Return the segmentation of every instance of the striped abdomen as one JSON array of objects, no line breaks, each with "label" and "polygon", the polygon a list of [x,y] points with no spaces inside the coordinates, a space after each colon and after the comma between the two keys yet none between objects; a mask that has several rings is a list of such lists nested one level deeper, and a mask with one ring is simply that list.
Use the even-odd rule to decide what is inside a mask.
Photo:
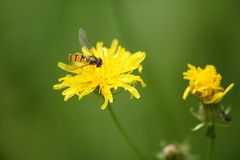
[{"label": "striped abdomen", "polygon": [[80,53],[76,53],[74,54],[70,54],[68,58],[70,60],[68,61],[77,62],[82,62],[84,59],[84,55]]},{"label": "striped abdomen", "polygon": [[96,65],[96,67],[100,67],[102,64],[102,59],[100,58],[95,57],[94,55],[90,56],[85,56],[81,53],[77,53],[73,54],[70,54],[68,59],[70,60],[68,61],[75,62],[85,62],[89,64],[90,65]]}]

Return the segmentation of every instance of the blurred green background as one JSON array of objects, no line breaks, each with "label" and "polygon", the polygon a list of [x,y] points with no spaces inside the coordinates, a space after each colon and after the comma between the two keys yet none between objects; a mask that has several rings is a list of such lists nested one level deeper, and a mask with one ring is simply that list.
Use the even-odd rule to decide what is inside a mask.
[{"label": "blurred green background", "polygon": [[0,137],[0,160],[73,160],[77,159],[86,160],[137,160],[138,158],[127,145],[114,124],[107,110],[101,112],[100,107],[103,101],[95,95],[90,95],[80,101],[75,97],[64,103],[61,91],[53,91],[52,86],[57,83],[57,79],[67,73],[57,67],[57,61],[67,62],[68,54],[79,50],[78,33],[79,26],[83,28],[88,32],[89,38],[94,45],[97,41],[104,41],[106,46],[109,46],[113,38],[117,38],[122,46],[133,52],[140,50],[146,51],[147,57],[143,64],[144,68],[142,77],[147,84],[146,88],[137,87],[141,95],[141,100],[129,100],[129,95],[126,91],[116,96],[113,105],[116,114],[134,142],[147,157],[154,155],[160,148],[159,143],[162,139],[168,142],[183,142],[189,136],[193,152],[200,155],[204,155],[208,140],[204,136],[204,130],[194,133],[188,131],[199,122],[189,113],[190,107],[199,105],[196,97],[190,96],[186,101],[182,101],[182,94],[188,82],[182,79],[182,72],[187,69],[186,64],[190,63],[204,67],[207,64],[214,64],[223,77],[222,85],[225,87],[232,82],[236,83],[236,87],[222,100],[225,105],[231,105],[233,121],[228,128],[217,128],[217,137],[214,154],[214,159],[221,160],[235,160],[240,159],[239,149],[240,119],[240,91],[239,87],[240,81],[240,53],[240,4],[238,0],[215,0],[211,1],[203,0],[171,0],[138,0],[104,0],[100,1],[86,0],[75,1],[53,0],[0,0],[0,7]]}]

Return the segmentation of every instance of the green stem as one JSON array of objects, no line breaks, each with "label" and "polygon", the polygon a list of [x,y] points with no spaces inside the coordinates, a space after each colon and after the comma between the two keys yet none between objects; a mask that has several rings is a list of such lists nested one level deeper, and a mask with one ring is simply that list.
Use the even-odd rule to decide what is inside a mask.
[{"label": "green stem", "polygon": [[214,139],[209,139],[208,150],[207,151],[206,160],[212,160],[213,155],[214,143]]},{"label": "green stem", "polygon": [[110,106],[109,104],[108,109],[110,112],[112,118],[119,131],[127,143],[133,150],[138,156],[141,160],[146,160],[144,156],[138,149],[131,140],[121,125],[118,120],[113,110],[111,104]]},{"label": "green stem", "polygon": [[210,125],[212,126],[209,126],[207,132],[207,136],[209,140],[207,151],[206,155],[205,160],[212,160],[214,147],[215,133],[215,129],[214,125]]}]

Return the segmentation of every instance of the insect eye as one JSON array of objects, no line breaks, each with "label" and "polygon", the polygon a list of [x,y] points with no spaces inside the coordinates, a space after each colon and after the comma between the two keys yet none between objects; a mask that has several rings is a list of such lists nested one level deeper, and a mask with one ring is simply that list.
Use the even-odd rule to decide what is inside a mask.
[{"label": "insect eye", "polygon": [[97,65],[95,66],[100,67],[102,64],[102,60],[103,59],[99,58],[97,60]]}]

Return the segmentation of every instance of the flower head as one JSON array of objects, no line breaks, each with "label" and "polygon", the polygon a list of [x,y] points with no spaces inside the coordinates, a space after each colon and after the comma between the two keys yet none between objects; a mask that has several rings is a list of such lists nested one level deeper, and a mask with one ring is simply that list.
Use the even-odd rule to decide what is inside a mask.
[{"label": "flower head", "polygon": [[185,90],[183,97],[184,101],[186,99],[189,93],[191,93],[198,96],[202,103],[207,104],[219,103],[224,96],[234,85],[233,83],[228,86],[224,91],[224,89],[220,84],[222,79],[221,75],[217,73],[216,68],[212,65],[208,65],[203,69],[199,67],[196,67],[190,64],[188,64],[188,68],[190,68],[185,72],[183,72],[184,79],[189,80],[189,85]]},{"label": "flower head", "polygon": [[[104,97],[105,101],[101,108],[101,109],[105,109],[110,101],[111,104],[113,101],[112,89],[116,90],[120,87],[130,92],[132,96],[138,99],[140,96],[138,92],[134,86],[135,83],[140,82],[144,88],[145,84],[140,76],[135,75],[132,73],[136,68],[141,74],[142,68],[140,63],[144,60],[146,56],[144,52],[139,51],[133,54],[118,45],[118,40],[113,40],[110,48],[104,47],[102,42],[97,42],[96,48],[92,48],[91,51],[95,56],[102,59],[102,64],[100,67],[96,67],[96,65],[87,65],[82,68],[83,64],[80,62],[75,62],[69,65],[59,62],[58,65],[61,69],[66,70],[74,75],[67,75],[59,79],[59,84],[54,85],[54,89],[58,90],[60,89],[67,88],[61,93],[65,96],[64,99],[66,101],[73,96],[77,95],[80,99],[96,90]],[[91,55],[90,51],[83,47],[81,52],[85,55]]]},{"label": "flower head", "polygon": [[157,154],[156,157],[159,160],[196,160],[197,158],[197,156],[193,155],[190,151],[190,146],[187,142],[181,143],[183,144],[173,143],[167,144],[167,143],[163,141],[161,142],[162,150],[162,151]]}]

